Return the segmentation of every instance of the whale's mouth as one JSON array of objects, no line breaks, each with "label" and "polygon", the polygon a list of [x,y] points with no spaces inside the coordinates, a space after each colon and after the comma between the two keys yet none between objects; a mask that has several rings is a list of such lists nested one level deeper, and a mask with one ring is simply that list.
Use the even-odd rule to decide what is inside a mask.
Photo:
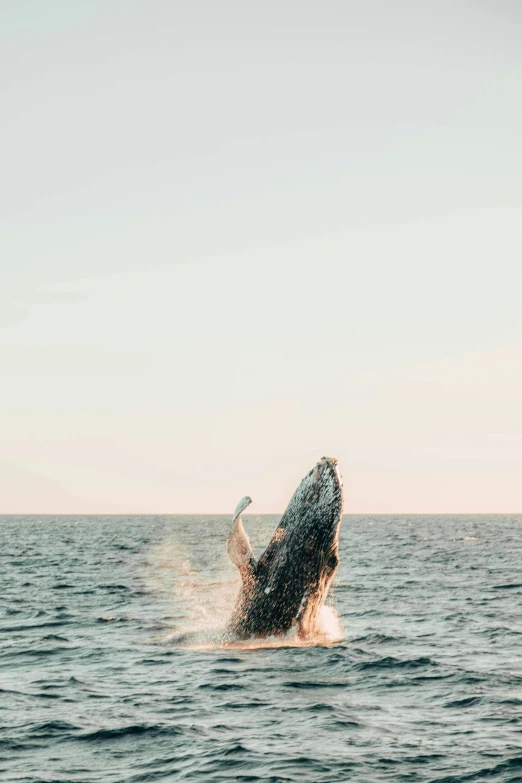
[{"label": "whale's mouth", "polygon": [[331,473],[334,480],[341,489],[343,485],[342,478],[340,472],[337,459],[326,456],[322,458],[318,464],[318,468],[320,466],[323,476],[325,471],[329,471]]}]

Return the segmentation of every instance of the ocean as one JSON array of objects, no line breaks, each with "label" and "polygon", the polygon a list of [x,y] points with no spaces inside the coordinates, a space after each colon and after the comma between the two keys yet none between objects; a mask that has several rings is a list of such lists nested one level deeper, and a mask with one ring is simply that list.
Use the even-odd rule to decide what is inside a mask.
[{"label": "ocean", "polygon": [[[149,781],[233,781],[273,783],[381,783],[459,783],[463,781],[522,781],[522,515],[500,516],[344,516],[341,533],[340,566],[331,594],[332,609],[325,613],[325,633],[307,646],[297,646],[294,640],[224,644],[222,630],[232,610],[239,578],[224,549],[231,516],[0,516],[0,778],[1,782],[138,783]],[[257,555],[266,545],[279,517],[246,517],[245,523]]]}]

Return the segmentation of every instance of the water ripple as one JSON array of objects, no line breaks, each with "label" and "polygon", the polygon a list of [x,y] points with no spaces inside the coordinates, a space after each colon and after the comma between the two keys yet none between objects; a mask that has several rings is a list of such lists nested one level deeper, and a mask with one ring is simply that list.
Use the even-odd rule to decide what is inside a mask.
[{"label": "water ripple", "polygon": [[[3,783],[137,783],[155,781],[238,781],[248,783],[449,783],[490,780],[500,783],[522,782],[522,671],[520,667],[522,537],[519,517],[346,517],[343,523],[340,570],[331,595],[344,627],[344,639],[319,646],[279,646],[278,641],[226,645],[221,634],[238,590],[237,574],[224,554],[229,518],[196,519],[189,517],[84,517],[0,518],[0,765]],[[254,551],[261,550],[277,519],[260,517],[247,521]]]}]

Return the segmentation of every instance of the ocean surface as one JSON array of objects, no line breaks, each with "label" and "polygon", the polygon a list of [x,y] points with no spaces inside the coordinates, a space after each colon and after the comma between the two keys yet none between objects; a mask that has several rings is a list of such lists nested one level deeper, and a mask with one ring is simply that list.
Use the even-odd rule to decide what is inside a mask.
[{"label": "ocean surface", "polygon": [[[345,516],[342,524],[341,564],[331,597],[335,611],[326,616],[327,635],[310,646],[293,646],[293,641],[223,646],[222,629],[232,609],[239,579],[224,550],[231,518],[191,516],[4,517],[0,517],[0,777],[1,783],[39,781],[138,783],[149,781],[233,781],[277,783],[398,782],[522,781],[522,516]],[[257,555],[268,541],[278,517],[246,517],[246,525]]]}]

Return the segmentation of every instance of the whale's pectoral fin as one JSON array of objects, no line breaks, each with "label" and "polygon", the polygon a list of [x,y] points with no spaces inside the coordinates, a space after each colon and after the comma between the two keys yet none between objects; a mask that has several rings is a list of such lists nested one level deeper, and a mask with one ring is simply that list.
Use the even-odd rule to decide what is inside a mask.
[{"label": "whale's pectoral fin", "polygon": [[247,534],[242,523],[241,514],[248,506],[252,502],[250,497],[244,497],[238,505],[234,514],[232,527],[227,540],[227,551],[232,561],[238,568],[242,577],[243,581],[254,579],[256,568],[256,562],[253,556],[252,548]]}]

